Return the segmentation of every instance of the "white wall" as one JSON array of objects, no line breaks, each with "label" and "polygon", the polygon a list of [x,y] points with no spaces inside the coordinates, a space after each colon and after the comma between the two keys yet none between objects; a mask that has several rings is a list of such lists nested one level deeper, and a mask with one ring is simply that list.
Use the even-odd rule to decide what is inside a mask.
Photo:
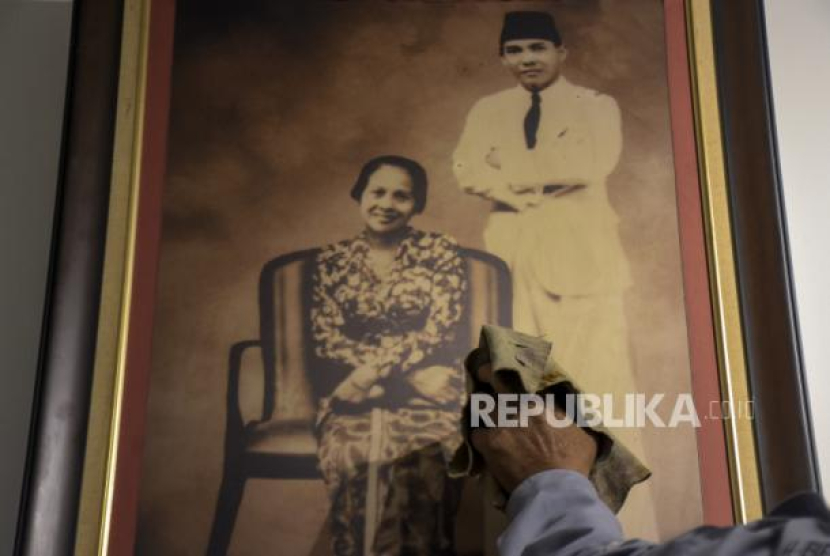
[{"label": "white wall", "polygon": [[72,5],[70,1],[0,0],[0,175],[0,556],[12,554],[25,459],[41,332],[59,161],[60,141],[65,93]]},{"label": "white wall", "polygon": [[830,495],[830,403],[826,400],[830,392],[830,0],[765,0],[771,72],[783,185],[801,337],[821,475],[825,496]]}]

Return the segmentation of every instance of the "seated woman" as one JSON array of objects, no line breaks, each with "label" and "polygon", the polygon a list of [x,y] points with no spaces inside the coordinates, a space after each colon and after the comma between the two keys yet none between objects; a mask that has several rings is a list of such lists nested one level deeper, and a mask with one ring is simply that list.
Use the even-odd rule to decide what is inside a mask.
[{"label": "seated woman", "polygon": [[469,346],[456,346],[453,341],[465,310],[467,280],[456,242],[446,235],[416,230],[408,225],[412,217],[425,210],[428,178],[418,162],[399,156],[382,156],[365,164],[350,194],[358,203],[366,228],[356,237],[325,247],[319,255],[313,280],[312,326],[317,355],[325,363],[315,380],[323,396],[317,420],[320,466],[330,495],[334,555],[382,554],[435,555],[453,554],[453,528],[461,484],[446,477],[445,460],[461,440],[456,427],[464,393],[464,379],[460,359]]}]

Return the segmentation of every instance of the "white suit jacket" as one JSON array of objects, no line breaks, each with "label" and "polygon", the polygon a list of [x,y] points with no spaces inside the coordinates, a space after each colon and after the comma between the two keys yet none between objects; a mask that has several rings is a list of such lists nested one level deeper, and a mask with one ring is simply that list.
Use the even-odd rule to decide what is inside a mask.
[{"label": "white suit jacket", "polygon": [[[630,273],[617,231],[618,217],[608,201],[606,181],[619,160],[622,149],[621,117],[617,103],[612,97],[572,84],[561,76],[541,93],[541,116],[535,149],[527,149],[524,133],[524,120],[531,103],[531,94],[520,86],[485,97],[473,105],[453,158],[454,171],[460,187],[466,192],[514,206],[520,213],[514,224],[522,229],[517,239],[529,250],[523,266],[532,266],[535,279],[554,295],[575,295],[619,292],[630,284]],[[579,190],[553,197],[543,195],[542,188],[547,185],[582,186]]]}]

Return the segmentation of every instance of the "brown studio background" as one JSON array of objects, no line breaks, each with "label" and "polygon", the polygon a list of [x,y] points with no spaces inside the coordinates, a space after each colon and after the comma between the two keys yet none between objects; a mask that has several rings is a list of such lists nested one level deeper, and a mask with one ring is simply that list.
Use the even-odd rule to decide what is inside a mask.
[{"label": "brown studio background", "polygon": [[[141,483],[137,553],[154,556],[204,554],[221,476],[228,349],[232,342],[258,337],[256,286],[261,265],[274,256],[352,236],[362,228],[358,209],[347,193],[363,161],[382,153],[402,153],[423,162],[430,175],[428,210],[413,222],[417,227],[450,233],[464,245],[480,248],[488,204],[458,191],[449,161],[469,109],[479,97],[514,85],[497,58],[497,39],[503,12],[515,9],[549,9],[555,14],[569,52],[564,72],[572,81],[615,96],[622,108],[625,144],[622,162],[608,182],[613,203],[620,215],[624,246],[634,268],[635,286],[626,299],[633,361],[641,391],[673,394],[690,390],[672,163],[662,4],[659,0],[527,2],[231,2],[187,0],[178,4],[172,86],[169,151],[146,442]],[[241,507],[231,549],[234,554],[307,554],[317,538],[328,505],[321,481],[250,481]],[[694,429],[648,429],[646,439],[661,538],[702,522]]]}]

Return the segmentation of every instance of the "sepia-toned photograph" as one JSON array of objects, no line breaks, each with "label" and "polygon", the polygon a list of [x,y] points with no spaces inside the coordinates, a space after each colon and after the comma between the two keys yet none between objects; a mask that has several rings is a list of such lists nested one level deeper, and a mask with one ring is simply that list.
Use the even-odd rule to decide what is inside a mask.
[{"label": "sepia-toned photograph", "polygon": [[[279,1],[231,2],[178,0],[176,10],[166,170],[146,433],[141,466],[136,548],[138,555],[426,555],[495,554],[495,540],[507,522],[476,478],[449,476],[447,462],[464,440],[459,424],[467,392],[464,362],[485,324],[509,327],[552,343],[552,356],[585,392],[611,395],[622,407],[625,394],[678,396],[692,391],[676,196],[663,2],[656,0],[567,0],[495,2]],[[618,516],[627,536],[661,541],[704,522],[695,428],[621,427],[612,432],[653,474],[631,490]]]}]

